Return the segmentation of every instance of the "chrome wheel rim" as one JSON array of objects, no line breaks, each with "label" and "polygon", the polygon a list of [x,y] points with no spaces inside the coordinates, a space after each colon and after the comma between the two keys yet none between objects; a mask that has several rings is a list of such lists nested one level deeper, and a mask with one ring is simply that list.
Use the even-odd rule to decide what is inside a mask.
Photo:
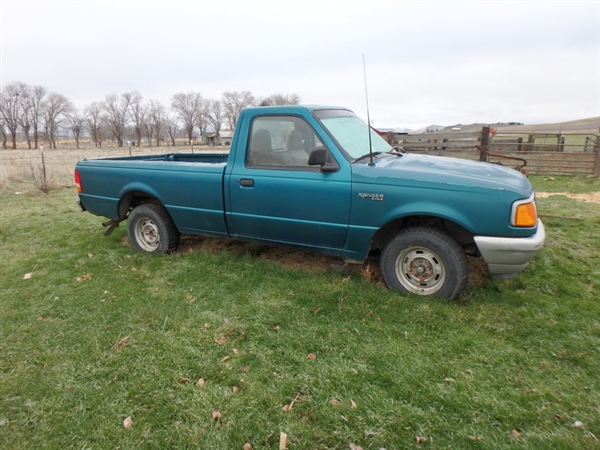
[{"label": "chrome wheel rim", "polygon": [[410,247],[401,252],[396,262],[396,274],[401,284],[410,292],[420,295],[430,295],[441,289],[446,279],[446,271],[443,263],[440,257],[429,249],[422,247]]},{"label": "chrome wheel rim", "polygon": [[148,218],[140,218],[136,224],[135,229],[135,237],[137,242],[143,250],[151,252],[157,249],[160,243],[160,236],[158,228],[155,222]]}]

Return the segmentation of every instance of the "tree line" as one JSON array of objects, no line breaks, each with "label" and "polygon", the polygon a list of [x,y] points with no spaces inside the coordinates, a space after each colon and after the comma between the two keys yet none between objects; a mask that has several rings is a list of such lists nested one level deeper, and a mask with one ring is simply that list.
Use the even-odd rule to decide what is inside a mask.
[{"label": "tree line", "polygon": [[20,82],[14,82],[2,88],[0,95],[0,136],[2,147],[15,149],[19,132],[25,140],[29,149],[38,149],[42,142],[47,142],[50,148],[56,148],[56,140],[59,130],[66,131],[74,138],[77,148],[82,137],[89,136],[97,148],[101,147],[104,140],[114,140],[120,148],[128,141],[138,146],[144,141],[159,146],[164,142],[174,145],[177,138],[184,137],[191,143],[198,137],[206,134],[209,128],[214,132],[218,144],[221,131],[225,129],[235,129],[239,113],[246,107],[292,104],[298,104],[301,98],[295,94],[275,94],[258,99],[248,91],[228,91],[223,93],[220,99],[206,99],[199,92],[179,93],[174,95],[168,108],[156,100],[145,100],[139,92],[135,91],[119,95],[115,94],[107,95],[103,101],[94,102],[79,111],[69,99],[62,95],[48,90],[41,86],[33,86]]}]

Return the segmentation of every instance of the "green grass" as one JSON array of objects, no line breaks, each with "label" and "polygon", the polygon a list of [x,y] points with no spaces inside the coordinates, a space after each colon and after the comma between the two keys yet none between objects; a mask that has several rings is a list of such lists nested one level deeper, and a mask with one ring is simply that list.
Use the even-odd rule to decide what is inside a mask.
[{"label": "green grass", "polygon": [[[126,244],[124,226],[105,238],[98,217],[78,212],[73,189],[60,189],[41,196],[1,192],[0,409],[0,447],[9,449],[82,448],[195,448],[240,449],[247,441],[254,448],[279,448],[280,432],[288,434],[288,448],[347,449],[352,442],[364,448],[507,448],[599,448],[600,428],[600,205],[554,196],[537,202],[548,232],[547,246],[518,278],[469,288],[459,303],[400,296],[355,273],[344,278],[320,263],[314,267],[286,264],[250,246],[221,250],[194,241],[172,256],[137,254]],[[531,177],[538,191],[599,191],[599,179]],[[130,430],[122,425],[127,416],[134,421]],[[583,430],[572,426],[574,420],[583,422]],[[201,377],[207,382],[203,388],[195,385]],[[281,409],[295,400],[290,413]],[[222,413],[219,420],[212,419],[213,410]],[[417,435],[428,440],[417,445]]]}]

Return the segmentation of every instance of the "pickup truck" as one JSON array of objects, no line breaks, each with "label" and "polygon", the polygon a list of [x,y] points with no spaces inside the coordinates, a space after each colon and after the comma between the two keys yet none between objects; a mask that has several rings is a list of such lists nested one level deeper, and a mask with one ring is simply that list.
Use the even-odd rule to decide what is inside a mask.
[{"label": "pickup truck", "polygon": [[517,171],[499,165],[458,159],[405,153],[399,148],[393,148],[350,110],[338,107],[292,105],[250,108],[241,111],[229,153],[177,153],[82,160],[76,164],[75,178],[81,210],[107,218],[108,233],[126,219],[129,242],[137,252],[167,253],[177,250],[181,233],[246,240],[305,249],[337,256],[347,263],[362,264],[369,255],[379,255],[381,274],[387,286],[402,293],[456,299],[467,286],[470,267],[467,255],[483,258],[492,277],[511,277],[521,272],[542,247],[545,240],[544,226],[538,218],[533,188],[527,177]]}]

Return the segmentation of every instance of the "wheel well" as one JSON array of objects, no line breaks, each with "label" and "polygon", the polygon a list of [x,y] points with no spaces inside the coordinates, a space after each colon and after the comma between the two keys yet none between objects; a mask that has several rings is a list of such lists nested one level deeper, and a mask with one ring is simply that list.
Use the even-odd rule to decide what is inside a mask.
[{"label": "wheel well", "polygon": [[433,216],[416,215],[400,218],[388,223],[378,230],[372,240],[371,246],[371,250],[382,249],[401,229],[416,225],[425,226],[438,229],[446,233],[463,246],[468,253],[472,251],[472,247],[477,248],[474,244],[473,234],[463,227],[449,220]]},{"label": "wheel well", "polygon": [[144,203],[151,203],[162,204],[159,200],[147,193],[142,191],[130,191],[125,194],[121,199],[119,203],[119,219],[122,220],[126,218],[129,212],[132,209],[137,206]]}]

